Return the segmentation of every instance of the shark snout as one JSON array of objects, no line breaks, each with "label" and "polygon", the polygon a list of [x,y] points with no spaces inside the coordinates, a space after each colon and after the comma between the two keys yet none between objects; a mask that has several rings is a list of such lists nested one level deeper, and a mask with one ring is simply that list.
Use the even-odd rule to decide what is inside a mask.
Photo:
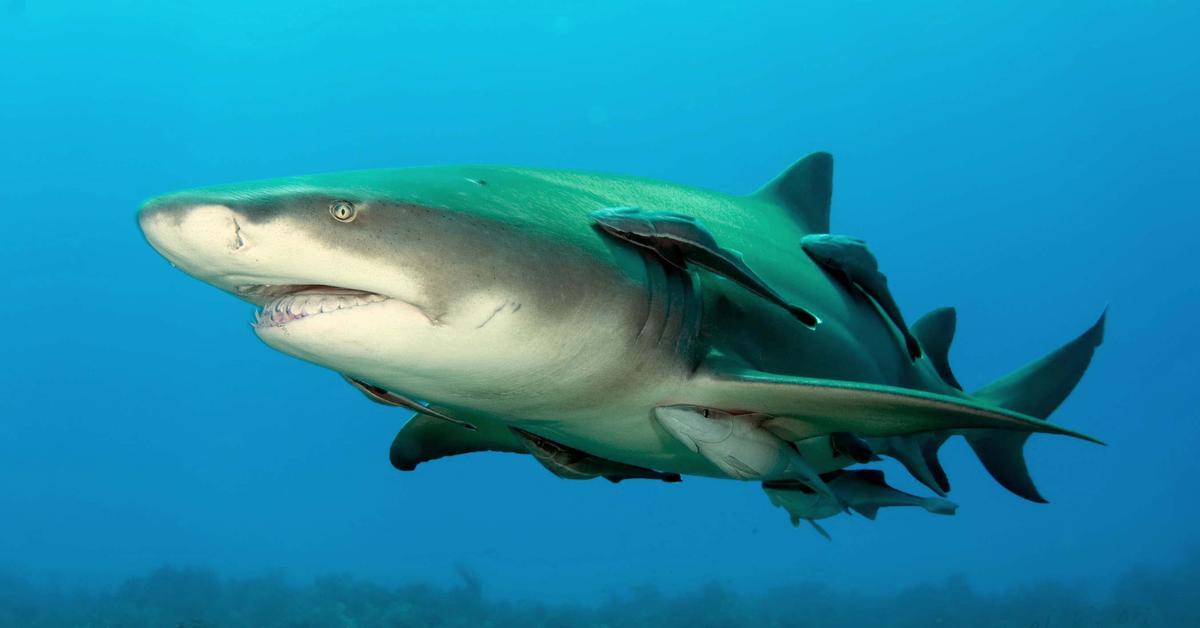
[{"label": "shark snout", "polygon": [[198,269],[208,266],[219,265],[232,254],[243,252],[250,244],[243,227],[245,222],[236,211],[222,204],[150,200],[138,212],[138,223],[144,235],[153,248],[174,264],[187,269]]}]

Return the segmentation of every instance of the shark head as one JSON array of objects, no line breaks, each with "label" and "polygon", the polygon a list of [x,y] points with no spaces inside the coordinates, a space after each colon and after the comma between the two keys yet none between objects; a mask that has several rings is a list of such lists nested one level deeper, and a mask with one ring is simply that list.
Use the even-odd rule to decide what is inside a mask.
[{"label": "shark head", "polygon": [[512,219],[502,208],[518,201],[492,193],[480,179],[432,170],[343,173],[189,190],[152,199],[141,208],[137,220],[149,244],[177,268],[258,307],[252,327],[259,338],[274,349],[378,385],[432,399],[475,389],[473,398],[497,393],[497,385],[512,386],[522,373],[536,379],[556,370],[556,359],[580,352],[577,316],[603,308],[596,295],[621,294],[595,284],[621,279],[611,269],[589,263],[568,245]]}]

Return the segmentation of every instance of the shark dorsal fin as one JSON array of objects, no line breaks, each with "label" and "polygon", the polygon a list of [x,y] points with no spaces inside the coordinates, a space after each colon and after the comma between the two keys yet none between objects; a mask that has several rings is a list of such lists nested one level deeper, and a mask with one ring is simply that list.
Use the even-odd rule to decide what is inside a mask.
[{"label": "shark dorsal fin", "polygon": [[829,153],[815,152],[796,162],[756,192],[755,196],[784,207],[811,233],[828,233],[830,226],[830,207],[832,192],[832,181],[833,159]]},{"label": "shark dorsal fin", "polygon": [[963,388],[956,379],[950,367],[948,354],[956,329],[956,312],[954,308],[946,307],[936,309],[924,315],[911,326],[911,333],[917,338],[925,353],[944,382],[960,390]]}]

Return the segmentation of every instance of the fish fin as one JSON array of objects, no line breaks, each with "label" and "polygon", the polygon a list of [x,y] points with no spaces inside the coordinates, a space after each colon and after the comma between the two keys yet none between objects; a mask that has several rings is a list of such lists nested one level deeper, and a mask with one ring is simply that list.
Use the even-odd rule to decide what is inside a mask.
[{"label": "fish fin", "polygon": [[810,519],[807,519],[808,522],[814,529],[817,532],[827,540],[832,542],[832,538],[826,529],[814,520]]},{"label": "fish fin", "polygon": [[926,355],[943,381],[961,391],[962,387],[951,370],[948,354],[956,329],[956,310],[950,307],[936,309],[919,318],[911,327],[912,333],[922,346]]},{"label": "fish fin", "polygon": [[411,418],[397,434],[392,443],[389,454],[391,463],[397,470],[410,471],[421,463],[444,457],[474,452],[489,451],[520,453],[529,453],[522,443],[498,421],[476,419],[479,429],[472,431],[463,429],[457,425],[425,415],[418,414]]},{"label": "fish fin", "polygon": [[930,435],[929,437],[922,439],[919,445],[921,456],[937,487],[930,487],[942,497],[950,491],[950,483],[947,474],[938,457],[938,453],[942,445],[951,435],[943,432]]},{"label": "fish fin", "polygon": [[981,401],[1042,419],[1047,418],[1066,398],[1079,382],[1090,363],[1096,349],[1103,341],[1107,309],[1085,333],[1047,355],[974,392],[973,397]]},{"label": "fish fin", "polygon": [[928,432],[887,438],[878,440],[878,448],[881,454],[898,460],[913,477],[939,495],[944,496],[949,490],[950,486],[948,478],[937,456],[939,448],[950,436],[950,432]]},{"label": "fish fin", "polygon": [[[984,402],[1041,418],[1047,417],[1061,404],[1074,388],[1088,367],[1096,349],[1103,341],[1106,312],[1087,331],[1053,352],[975,392],[973,397]],[[1028,434],[979,429],[963,431],[970,446],[992,477],[1005,488],[1022,498],[1038,503],[1047,501],[1036,488],[1028,469],[1023,450]]]},{"label": "fish fin", "polygon": [[990,406],[969,398],[960,398],[910,389],[854,382],[808,378],[744,370],[717,372],[704,363],[692,377],[694,386],[685,402],[703,407],[718,408],[728,412],[755,412],[772,415],[763,427],[794,441],[845,430],[866,437],[890,436],[929,431],[969,428],[992,428],[1061,434],[1098,442],[1093,438],[1015,411]]},{"label": "fish fin", "polygon": [[874,469],[861,469],[853,471],[845,472],[842,475],[849,475],[862,481],[873,485],[890,489],[892,488],[886,482],[886,478],[885,474],[882,470]]},{"label": "fish fin", "polygon": [[951,516],[956,515],[958,504],[945,499],[937,498],[926,498],[920,505],[928,512],[934,514]]},{"label": "fish fin", "polygon": [[757,191],[754,196],[785,208],[810,232],[819,233],[828,232],[830,227],[830,210],[832,191],[833,157],[827,152],[815,152],[796,162]]},{"label": "fish fin", "polygon": [[1036,503],[1048,503],[1035,486],[1027,466],[1023,450],[1030,434],[998,431],[986,430],[963,430],[963,434],[971,448],[992,477],[1007,490],[1023,498]]},{"label": "fish fin", "polygon": [[868,442],[857,435],[849,432],[833,432],[829,438],[831,449],[835,458],[844,455],[856,462],[865,464],[876,458],[875,453]]},{"label": "fish fin", "polygon": [[869,503],[863,504],[854,504],[850,506],[851,509],[870,520],[876,520],[880,506],[879,504]]}]

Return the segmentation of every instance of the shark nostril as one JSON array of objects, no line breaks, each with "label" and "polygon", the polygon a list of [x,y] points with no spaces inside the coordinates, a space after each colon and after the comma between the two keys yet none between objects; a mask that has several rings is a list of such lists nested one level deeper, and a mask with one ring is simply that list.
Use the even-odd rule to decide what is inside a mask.
[{"label": "shark nostril", "polygon": [[232,221],[234,229],[234,239],[235,237],[234,245],[230,247],[233,250],[238,250],[244,247],[246,243],[242,235],[242,229],[236,217],[232,217]]}]

